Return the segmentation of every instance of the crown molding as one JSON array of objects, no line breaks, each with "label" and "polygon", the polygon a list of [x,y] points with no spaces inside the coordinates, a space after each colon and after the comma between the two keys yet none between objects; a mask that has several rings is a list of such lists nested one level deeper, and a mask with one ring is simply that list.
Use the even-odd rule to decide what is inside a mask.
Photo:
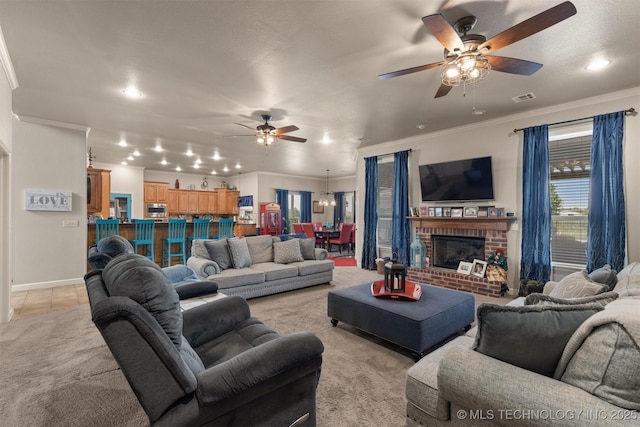
[{"label": "crown molding", "polygon": [[19,85],[7,47],[4,38],[1,28],[0,29],[0,62],[4,71],[6,77],[10,86],[11,90],[17,89]]}]

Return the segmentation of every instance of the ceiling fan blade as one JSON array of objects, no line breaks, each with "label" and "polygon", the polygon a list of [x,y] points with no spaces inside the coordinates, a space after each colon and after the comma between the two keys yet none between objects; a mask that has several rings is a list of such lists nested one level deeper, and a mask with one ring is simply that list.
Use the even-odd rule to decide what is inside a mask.
[{"label": "ceiling fan blade", "polygon": [[496,71],[528,76],[533,74],[539,70],[543,66],[542,64],[515,58],[487,55],[483,57],[489,61],[492,70]]},{"label": "ceiling fan blade", "polygon": [[275,132],[277,135],[287,133],[298,130],[300,129],[298,127],[294,125],[289,125],[291,126],[287,126],[275,129]]},{"label": "ceiling fan blade", "polygon": [[464,50],[464,44],[459,35],[446,19],[440,14],[433,14],[422,18],[423,23],[436,38],[448,51],[453,52],[455,49]]},{"label": "ceiling fan blade", "polygon": [[436,68],[441,65],[445,63],[444,61],[440,61],[440,62],[418,66],[406,69],[396,71],[379,75],[378,78],[381,80],[413,73],[434,68]]},{"label": "ceiling fan blade", "polygon": [[489,52],[493,52],[516,42],[554,25],[572,16],[577,13],[575,6],[571,2],[566,1],[526,20],[508,29],[486,41],[478,47],[478,51],[482,51],[483,48],[489,49]]},{"label": "ceiling fan blade", "polygon": [[446,84],[441,84],[441,85],[435,95],[434,98],[438,98],[447,95],[452,88],[452,86],[444,85]]},{"label": "ceiling fan blade", "polygon": [[278,139],[286,140],[290,141],[299,142],[303,143],[307,141],[307,139],[293,136],[283,135],[276,135]]},{"label": "ceiling fan blade", "polygon": [[242,126],[255,131],[256,129],[253,127],[251,127],[247,125],[240,123],[234,123],[234,124]]}]

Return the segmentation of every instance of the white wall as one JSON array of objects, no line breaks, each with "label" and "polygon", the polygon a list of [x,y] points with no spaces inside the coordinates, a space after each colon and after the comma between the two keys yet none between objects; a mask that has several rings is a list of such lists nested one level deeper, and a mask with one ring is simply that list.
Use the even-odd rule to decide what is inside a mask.
[{"label": "white wall", "polygon": [[113,164],[93,162],[93,168],[111,170],[111,188],[110,193],[131,194],[131,219],[140,218],[144,218],[144,167],[139,167],[125,166]]},{"label": "white wall", "polygon": [[[635,89],[518,115],[511,116],[478,124],[420,136],[405,140],[397,141],[359,150],[359,160],[357,170],[357,241],[362,241],[365,185],[364,176],[364,157],[412,149],[410,171],[412,187],[410,201],[411,206],[421,205],[418,165],[472,157],[493,156],[495,202],[490,204],[515,212],[518,219],[508,235],[509,280],[512,291],[517,288],[516,284],[519,276],[520,252],[520,217],[522,202],[522,132],[514,134],[513,129],[548,123],[553,123],[617,111],[640,107],[640,87]],[[627,215],[627,229],[628,257],[630,261],[640,261],[640,193],[635,188],[640,179],[640,173],[636,163],[640,155],[640,117],[627,115],[625,122],[624,156],[625,160],[625,191]],[[361,246],[357,250],[356,259],[361,260]],[[441,203],[440,205],[451,205],[451,203]]]},{"label": "white wall", "polygon": [[[43,287],[83,283],[83,276],[86,272],[87,243],[86,178],[86,137],[83,131],[25,122],[13,119],[13,162],[11,190],[12,229],[13,233],[12,246],[12,282],[14,291]],[[69,191],[73,193],[72,212],[25,211],[25,190]],[[63,220],[78,220],[78,227],[63,228]]]}]

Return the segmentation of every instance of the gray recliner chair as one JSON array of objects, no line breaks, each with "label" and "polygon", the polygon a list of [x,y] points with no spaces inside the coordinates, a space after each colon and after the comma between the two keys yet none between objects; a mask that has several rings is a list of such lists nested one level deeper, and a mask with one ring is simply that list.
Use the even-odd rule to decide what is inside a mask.
[{"label": "gray recliner chair", "polygon": [[251,316],[247,302],[239,297],[225,297],[181,312],[177,293],[159,267],[147,258],[136,254],[122,254],[110,261],[104,269],[91,272],[85,276],[93,322],[99,330],[147,415],[152,425],[182,426],[207,425],[243,425],[312,426],[316,424],[315,397],[321,369],[323,346],[318,337],[308,332],[281,335]]}]

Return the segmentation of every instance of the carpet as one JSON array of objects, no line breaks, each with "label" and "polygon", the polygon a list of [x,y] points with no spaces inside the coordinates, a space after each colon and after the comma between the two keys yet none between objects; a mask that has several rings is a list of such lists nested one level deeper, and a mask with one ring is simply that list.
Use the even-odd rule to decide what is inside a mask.
[{"label": "carpet", "polygon": [[333,261],[336,267],[356,267],[357,265],[356,259],[352,257],[329,257],[328,259]]},{"label": "carpet", "polygon": [[[0,376],[1,380],[0,415],[4,426],[133,426],[148,425],[147,418],[91,319],[88,304],[0,325]],[[342,323],[333,328],[326,313],[327,294],[330,290],[363,283],[381,278],[375,271],[336,267],[333,283],[250,300],[251,314],[283,334],[306,330],[314,332],[325,345],[321,377],[317,392],[317,426],[402,426],[406,425],[404,392],[406,372],[413,363],[408,352]]]}]

